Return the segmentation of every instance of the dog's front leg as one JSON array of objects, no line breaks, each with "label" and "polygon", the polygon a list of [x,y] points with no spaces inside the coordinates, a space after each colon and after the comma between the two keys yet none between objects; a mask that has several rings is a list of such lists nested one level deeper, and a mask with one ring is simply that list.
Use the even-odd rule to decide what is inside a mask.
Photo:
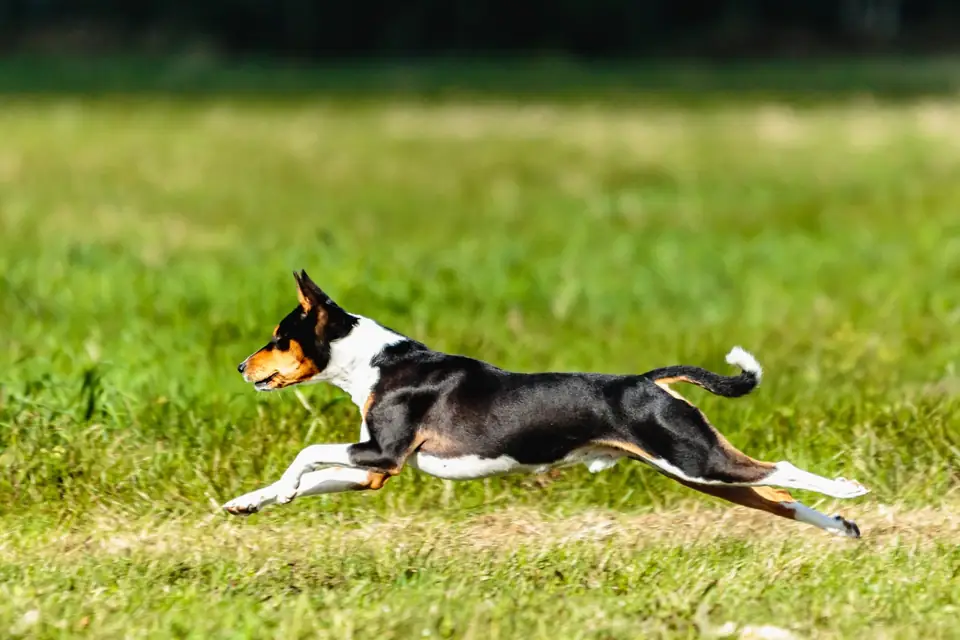
[{"label": "dog's front leg", "polygon": [[[314,495],[380,488],[385,480],[382,474],[362,469],[336,467],[305,473],[300,479],[294,498],[299,498]],[[224,509],[234,515],[249,515],[278,502],[279,494],[284,488],[280,481],[271,485],[236,498],[223,505]]]},{"label": "dog's front leg", "polygon": [[[325,444],[308,446],[301,451],[279,480],[271,486],[233,501],[223,507],[232,513],[250,513],[249,505],[284,504],[299,496],[336,491],[368,489],[378,489],[393,475],[399,473],[405,459],[416,443],[399,440],[393,443],[400,454],[382,450],[372,439],[361,443],[343,445]],[[320,473],[317,469],[326,466],[337,466],[337,475],[313,475]],[[309,484],[303,483],[309,477]],[[414,441],[412,433],[409,440]]]},{"label": "dog's front leg", "polygon": [[[311,445],[302,450],[284,473],[280,480],[267,487],[228,502],[224,507],[229,513],[240,514],[253,513],[263,506],[276,503],[284,504],[293,500],[298,494],[301,478],[305,474],[325,465],[343,465],[351,468],[349,452],[350,445],[334,445]],[[337,476],[328,474],[317,476],[318,486],[322,486],[327,480]]]},{"label": "dog's front leg", "polygon": [[318,444],[308,446],[300,451],[293,462],[283,474],[281,478],[275,485],[277,489],[277,503],[284,504],[294,499],[298,492],[302,476],[321,467],[331,465],[340,465],[348,467],[359,467],[351,458],[351,448],[355,445],[347,444]]}]

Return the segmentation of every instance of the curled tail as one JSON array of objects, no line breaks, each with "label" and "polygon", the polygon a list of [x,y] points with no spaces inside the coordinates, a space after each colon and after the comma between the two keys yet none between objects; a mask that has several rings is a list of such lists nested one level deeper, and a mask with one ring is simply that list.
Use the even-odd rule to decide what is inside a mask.
[{"label": "curled tail", "polygon": [[726,360],[729,364],[741,367],[742,371],[738,376],[724,376],[696,366],[678,365],[660,368],[642,374],[653,381],[668,384],[672,382],[688,382],[701,387],[714,394],[726,397],[738,397],[748,394],[759,385],[762,375],[762,368],[754,356],[737,345],[726,355]]}]

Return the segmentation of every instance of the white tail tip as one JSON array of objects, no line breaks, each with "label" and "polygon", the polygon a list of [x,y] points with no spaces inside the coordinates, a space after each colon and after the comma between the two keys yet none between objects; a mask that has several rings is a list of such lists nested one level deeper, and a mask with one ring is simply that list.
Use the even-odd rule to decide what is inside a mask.
[{"label": "white tail tip", "polygon": [[749,373],[754,374],[758,381],[762,378],[762,367],[754,356],[739,346],[734,346],[726,356],[726,362],[732,365],[737,366]]}]

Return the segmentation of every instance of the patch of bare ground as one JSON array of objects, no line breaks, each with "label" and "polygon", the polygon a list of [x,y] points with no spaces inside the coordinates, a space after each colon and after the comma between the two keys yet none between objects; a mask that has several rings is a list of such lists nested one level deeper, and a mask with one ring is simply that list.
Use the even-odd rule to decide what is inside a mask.
[{"label": "patch of bare ground", "polygon": [[952,509],[911,509],[886,505],[867,505],[843,511],[857,520],[864,534],[860,541],[838,538],[815,528],[739,507],[686,509],[627,515],[605,510],[590,510],[571,515],[556,515],[515,508],[464,518],[452,511],[436,516],[400,516],[360,523],[291,514],[281,515],[278,509],[250,520],[237,520],[217,514],[195,519],[126,519],[106,514],[88,524],[21,539],[11,532],[0,536],[0,557],[10,560],[19,553],[54,554],[62,560],[93,555],[110,556],[137,553],[207,554],[227,551],[241,557],[261,553],[297,552],[318,544],[324,548],[429,549],[432,553],[453,554],[464,551],[539,550],[571,545],[621,544],[633,549],[648,546],[695,546],[725,539],[751,540],[763,544],[788,540],[815,550],[835,549],[839,545],[863,545],[878,550],[901,545],[920,546],[960,540],[960,513]]}]

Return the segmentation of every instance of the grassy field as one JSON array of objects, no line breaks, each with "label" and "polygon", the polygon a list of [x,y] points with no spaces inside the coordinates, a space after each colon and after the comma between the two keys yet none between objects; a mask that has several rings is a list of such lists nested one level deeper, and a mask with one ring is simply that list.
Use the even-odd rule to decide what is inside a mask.
[{"label": "grassy field", "polygon": [[[428,101],[398,95],[384,100],[34,96],[2,98],[0,113],[0,632],[4,637],[583,638],[770,636],[766,624],[802,637],[955,637],[960,594],[960,373],[960,101],[947,97],[881,102],[859,98],[808,104],[724,98],[706,107],[640,93],[614,102],[489,99]],[[447,483],[408,470],[380,492],[311,498],[242,520],[223,515],[217,504],[276,479],[304,443],[354,440],[359,419],[345,395],[326,387],[259,395],[243,384],[235,365],[266,340],[279,317],[294,306],[293,268],[304,268],[343,305],[442,349],[477,356],[511,369],[638,372],[678,361],[728,371],[722,357],[734,343],[754,351],[766,368],[765,384],[751,397],[730,401],[688,391],[736,445],[758,458],[786,459],[820,474],[856,477],[874,492],[845,504],[801,498],[860,522],[863,540],[840,540],[803,525],[724,506],[629,463],[593,477],[581,468],[546,477]]]}]

